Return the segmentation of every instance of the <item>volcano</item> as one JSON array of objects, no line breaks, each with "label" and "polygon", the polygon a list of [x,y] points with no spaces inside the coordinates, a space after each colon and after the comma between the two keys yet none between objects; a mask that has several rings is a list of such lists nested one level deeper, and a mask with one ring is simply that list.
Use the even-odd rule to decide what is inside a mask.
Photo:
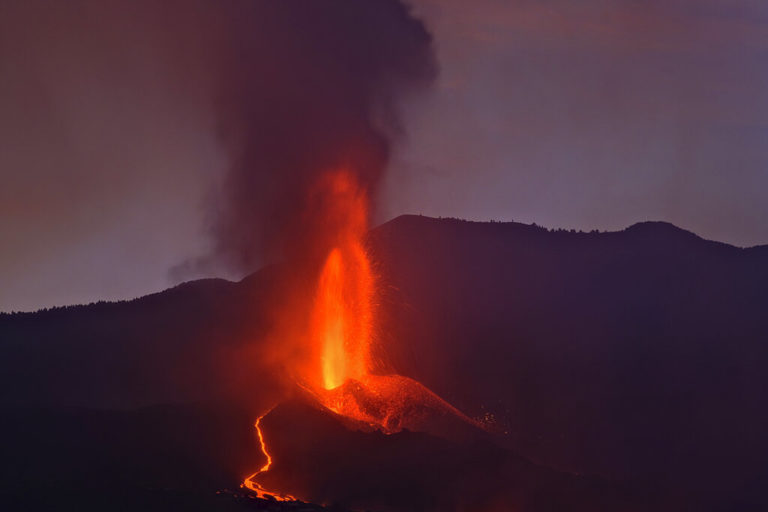
[{"label": "volcano", "polygon": [[[291,306],[285,316],[291,320],[291,330],[278,330],[274,335],[277,340],[297,337],[305,342],[298,344],[296,355],[283,361],[296,387],[302,390],[305,400],[343,420],[350,429],[396,434],[406,429],[452,437],[469,432],[474,428],[483,429],[481,424],[469,418],[416,380],[396,374],[381,373],[384,367],[375,363],[373,349],[376,332],[380,330],[376,315],[377,279],[372,270],[373,266],[364,244],[364,237],[367,227],[367,196],[352,173],[342,170],[331,173],[321,181],[318,192],[330,204],[334,219],[330,237],[333,245],[321,267],[307,316],[306,330],[296,329],[293,324],[302,325],[302,309],[292,306],[297,301],[287,301]],[[300,485],[298,491],[281,485],[273,490],[262,483],[263,476],[272,470],[273,458],[261,424],[266,415],[262,413],[255,423],[258,439],[267,464],[244,480],[243,486],[261,498],[270,497],[283,501],[294,501],[296,496],[307,497]],[[307,499],[319,499],[312,495]]]},{"label": "volcano", "polygon": [[[412,401],[429,421],[387,425],[374,386],[359,388],[354,377],[336,391],[324,387],[316,352],[291,374],[282,366],[272,368],[267,338],[277,322],[269,313],[275,294],[295,269],[287,265],[270,266],[237,283],[220,280],[195,281],[136,300],[0,315],[0,398],[4,456],[0,471],[0,502],[5,510],[46,510],[77,502],[79,510],[249,510],[216,491],[245,492],[237,486],[267,462],[253,425],[258,416],[273,466],[256,478],[265,488],[328,504],[361,503],[368,484],[393,508],[470,501],[472,481],[498,478],[499,502],[478,498],[487,510],[504,510],[505,485],[526,498],[518,510],[534,510],[536,500],[550,497],[567,503],[549,510],[594,510],[602,495],[622,505],[613,510],[764,510],[768,420],[764,406],[768,296],[768,253],[765,246],[744,249],[706,240],[667,223],[644,223],[612,233],[572,233],[516,223],[482,223],[406,215],[373,230],[362,237],[380,287],[372,304],[385,331],[373,329],[374,376],[409,379],[472,419],[471,423],[422,397]],[[322,404],[339,394],[373,417],[368,421],[354,421]],[[324,259],[311,282],[305,316],[308,325]],[[518,471],[502,472],[493,460],[505,460]],[[373,460],[385,455],[401,457],[389,465]],[[420,482],[435,495],[418,497]],[[442,431],[435,418],[450,424]],[[401,415],[413,422],[419,413]]]},{"label": "volcano", "polygon": [[[285,396],[272,408],[259,416],[254,425],[266,463],[243,482],[243,487],[262,499],[292,502],[301,500],[361,509],[399,510],[494,509],[549,510],[575,502],[588,510],[661,510],[674,499],[659,500],[651,493],[632,494],[609,484],[597,492],[590,481],[576,478],[563,485],[559,475],[553,476],[507,453],[487,423],[469,417],[418,380],[391,372],[375,355],[376,341],[388,327],[381,322],[378,305],[382,287],[365,243],[367,227],[367,196],[352,173],[342,169],[324,176],[316,193],[328,203],[331,227],[321,246],[329,246],[308,300],[288,300],[281,311],[291,328],[277,328],[273,334],[276,343],[289,343],[296,348],[282,361],[290,388],[300,389],[301,405],[284,405]],[[573,486],[586,486],[583,494],[570,494]],[[422,434],[413,439],[406,432]],[[388,445],[394,452],[381,451]],[[270,423],[280,425],[270,431]],[[324,450],[317,447],[337,446]]]}]

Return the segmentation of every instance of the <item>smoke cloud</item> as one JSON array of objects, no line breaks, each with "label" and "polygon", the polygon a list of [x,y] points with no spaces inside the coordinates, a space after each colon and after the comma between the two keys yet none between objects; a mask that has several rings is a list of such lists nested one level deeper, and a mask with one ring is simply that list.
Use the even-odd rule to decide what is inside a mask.
[{"label": "smoke cloud", "polygon": [[424,25],[412,16],[408,7],[398,0],[327,0],[310,2],[290,0],[238,2],[228,14],[228,31],[217,74],[217,109],[220,134],[231,161],[213,219],[214,255],[238,270],[253,270],[255,266],[281,256],[288,244],[305,239],[324,222],[324,215],[306,215],[305,206],[320,175],[341,168],[355,174],[363,191],[373,194],[387,164],[393,139],[400,133],[396,101],[404,95],[430,84],[436,72],[430,36]]}]

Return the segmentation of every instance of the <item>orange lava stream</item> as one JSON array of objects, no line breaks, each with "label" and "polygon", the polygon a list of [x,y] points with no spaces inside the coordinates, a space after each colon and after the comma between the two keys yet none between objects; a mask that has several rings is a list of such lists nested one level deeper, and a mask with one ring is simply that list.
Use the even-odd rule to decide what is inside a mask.
[{"label": "orange lava stream", "polygon": [[268,451],[260,425],[261,420],[272,410],[258,417],[253,427],[255,427],[262,452],[266,458],[266,463],[256,472],[246,478],[241,486],[246,488],[255,493],[258,498],[265,499],[273,499],[277,501],[297,501],[296,498],[290,495],[268,490],[254,480],[255,477],[268,471],[272,464],[272,458]]}]

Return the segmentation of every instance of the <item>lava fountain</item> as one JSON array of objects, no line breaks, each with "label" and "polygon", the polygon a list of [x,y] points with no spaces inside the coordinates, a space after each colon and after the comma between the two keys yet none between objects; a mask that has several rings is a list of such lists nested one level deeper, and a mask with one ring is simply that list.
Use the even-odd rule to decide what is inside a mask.
[{"label": "lava fountain", "polygon": [[312,335],[315,345],[320,348],[321,356],[322,382],[320,387],[326,390],[331,390],[343,385],[349,379],[364,380],[370,372],[370,346],[372,334],[372,307],[373,279],[368,258],[360,242],[355,240],[346,247],[332,249],[326,261],[320,276],[317,295],[312,316]]}]

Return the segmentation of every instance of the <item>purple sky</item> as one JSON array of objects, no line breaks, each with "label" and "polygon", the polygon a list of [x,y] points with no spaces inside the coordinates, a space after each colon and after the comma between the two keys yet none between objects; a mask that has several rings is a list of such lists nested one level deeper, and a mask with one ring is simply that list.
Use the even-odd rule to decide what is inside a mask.
[{"label": "purple sky", "polygon": [[[407,139],[397,147],[379,202],[379,221],[405,213],[533,222],[549,227],[619,229],[640,220],[667,220],[706,237],[741,245],[768,244],[768,7],[762,0],[580,0],[417,0],[414,7],[434,34],[440,73],[433,91],[410,97],[402,104]],[[228,158],[216,139],[206,19],[175,12],[171,25],[157,2],[111,3],[83,0],[77,9],[65,2],[8,0],[0,11],[0,310],[26,310],[52,305],[134,297],[172,285],[168,269],[209,251],[206,206],[215,194]]]}]

